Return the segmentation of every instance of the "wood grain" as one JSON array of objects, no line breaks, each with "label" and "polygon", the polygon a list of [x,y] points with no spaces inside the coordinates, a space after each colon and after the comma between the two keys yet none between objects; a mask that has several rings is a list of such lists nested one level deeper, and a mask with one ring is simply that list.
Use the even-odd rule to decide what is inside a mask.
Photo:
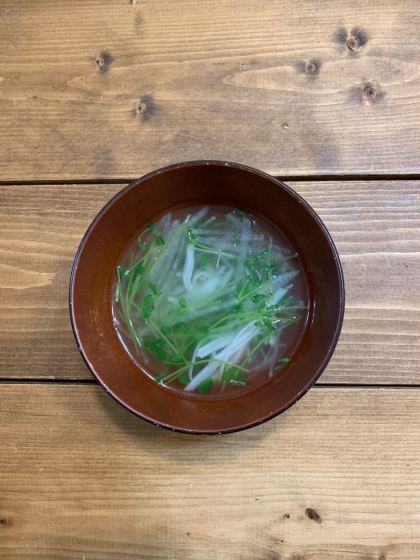
[{"label": "wood grain", "polygon": [[418,295],[418,281],[420,270],[420,182],[382,182],[312,183],[290,183],[293,187],[312,205],[328,228],[338,249],[345,276],[346,304],[344,324],[338,347],[327,369],[321,378],[321,382],[418,384],[420,380],[420,301]]},{"label": "wood grain", "polygon": [[[337,245],[344,268],[346,287],[346,313],[342,334],[336,351],[320,383],[420,384],[420,353],[419,349],[420,311],[418,292],[418,279],[420,275],[420,182],[387,182],[332,182],[290,183],[294,188],[307,199],[325,222]],[[68,312],[68,285],[72,262],[80,240],[94,216],[123,185],[21,186],[0,187],[0,378],[89,379],[91,375],[80,357],[72,335]]]},{"label": "wood grain", "polygon": [[273,174],[286,175],[380,173],[419,173],[420,103],[418,44],[419,21],[417,0],[359,2],[356,9],[351,0],[318,4],[300,0],[273,2],[254,0],[209,0],[204,3],[191,0],[124,0],[63,2],[56,0],[2,0],[0,7],[0,124],[2,132],[0,167],[0,181],[124,178],[133,178],[158,167],[179,161],[213,158],[247,163]]},{"label": "wood grain", "polygon": [[0,506],[0,558],[7,560],[126,560],[130,559],[235,560],[417,560],[420,556],[420,431],[420,392],[416,389],[337,389],[315,388],[284,415],[252,430],[220,437],[190,436],[161,430],[132,416],[118,405],[98,387],[92,385],[64,384],[0,384],[0,483],[2,496]]}]

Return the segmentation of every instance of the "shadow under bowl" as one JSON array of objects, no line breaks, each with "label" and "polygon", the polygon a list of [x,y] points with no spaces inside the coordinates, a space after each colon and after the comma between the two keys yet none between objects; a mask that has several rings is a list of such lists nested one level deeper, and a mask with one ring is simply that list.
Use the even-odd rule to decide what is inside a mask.
[{"label": "shadow under bowl", "polygon": [[[339,257],[327,229],[311,207],[294,191],[269,175],[243,165],[214,161],[197,161],[170,166],[151,173],[132,183],[115,196],[100,212],[87,231],[76,254],[70,281],[70,313],[74,334],[81,353],[90,370],[106,391],[118,402],[134,414],[161,427],[188,433],[209,434],[232,432],[252,427],[274,417],[287,409],[305,394],[322,373],[332,355],[340,333],[344,312],[344,281]],[[114,328],[112,316],[112,299],[115,270],[126,247],[143,228],[169,211],[202,204],[215,204],[240,208],[268,221],[284,234],[298,253],[308,283],[310,303],[309,316],[304,333],[290,363],[283,368],[280,375],[273,377],[252,391],[234,394],[222,399],[185,394],[162,387],[137,367],[124,349]]]}]

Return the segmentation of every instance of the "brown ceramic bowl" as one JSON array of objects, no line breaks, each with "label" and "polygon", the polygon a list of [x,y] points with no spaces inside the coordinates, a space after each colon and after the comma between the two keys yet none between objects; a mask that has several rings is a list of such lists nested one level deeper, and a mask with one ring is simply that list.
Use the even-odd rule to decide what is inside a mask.
[{"label": "brown ceramic bowl", "polygon": [[[328,231],[311,207],[294,191],[271,176],[242,165],[213,161],[199,161],[170,166],[146,175],[121,191],[102,209],[85,234],[74,261],[70,284],[70,315],[77,344],[88,367],[105,390],[119,403],[138,416],[159,426],[188,433],[209,434],[232,432],[255,426],[283,412],[305,394],[322,373],[332,355],[340,333],[344,310],[344,288],[343,275],[338,255]],[[178,393],[161,386],[138,369],[123,348],[114,329],[111,312],[112,289],[116,267],[128,243],[149,223],[171,209],[209,203],[238,207],[263,217],[281,230],[299,254],[308,281],[310,297],[309,319],[303,336],[289,364],[282,369],[281,375],[273,377],[252,391],[219,398]]]}]

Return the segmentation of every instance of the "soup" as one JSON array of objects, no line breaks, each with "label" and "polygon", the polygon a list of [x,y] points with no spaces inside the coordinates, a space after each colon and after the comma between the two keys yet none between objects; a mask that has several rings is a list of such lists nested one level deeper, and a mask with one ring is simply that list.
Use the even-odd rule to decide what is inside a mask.
[{"label": "soup", "polygon": [[113,298],[113,318],[116,331],[123,346],[140,369],[159,383],[171,389],[191,394],[220,394],[247,390],[284,371],[304,331],[308,314],[308,288],[299,257],[282,234],[262,219],[237,209],[222,206],[210,205],[179,210],[166,214],[155,223],[150,224],[132,241],[117,267]]}]

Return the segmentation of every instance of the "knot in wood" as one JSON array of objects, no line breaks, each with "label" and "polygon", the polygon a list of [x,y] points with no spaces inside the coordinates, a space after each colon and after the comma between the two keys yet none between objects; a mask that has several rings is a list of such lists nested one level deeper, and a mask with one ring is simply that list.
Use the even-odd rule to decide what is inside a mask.
[{"label": "knot in wood", "polygon": [[362,89],[362,94],[363,98],[367,101],[371,101],[377,98],[378,96],[378,89],[372,84],[366,84]]},{"label": "knot in wood", "polygon": [[353,36],[349,36],[346,42],[346,43],[347,48],[351,51],[354,52],[358,50],[360,45],[359,44],[358,40]]},{"label": "knot in wood", "polygon": [[311,520],[316,522],[317,523],[321,524],[322,523],[322,519],[320,515],[315,509],[311,508],[306,508],[305,511],[306,516]]},{"label": "knot in wood", "polygon": [[140,102],[137,106],[136,110],[138,114],[139,113],[145,113],[143,112],[147,111],[147,107],[146,103]]},{"label": "knot in wood", "polygon": [[313,62],[307,62],[305,66],[305,72],[308,73],[312,73],[316,72],[317,68],[316,64]]},{"label": "knot in wood", "polygon": [[113,61],[113,59],[110,53],[106,51],[101,51],[97,56],[93,58],[94,67],[95,66],[99,73],[104,73],[108,70],[110,65]]}]

